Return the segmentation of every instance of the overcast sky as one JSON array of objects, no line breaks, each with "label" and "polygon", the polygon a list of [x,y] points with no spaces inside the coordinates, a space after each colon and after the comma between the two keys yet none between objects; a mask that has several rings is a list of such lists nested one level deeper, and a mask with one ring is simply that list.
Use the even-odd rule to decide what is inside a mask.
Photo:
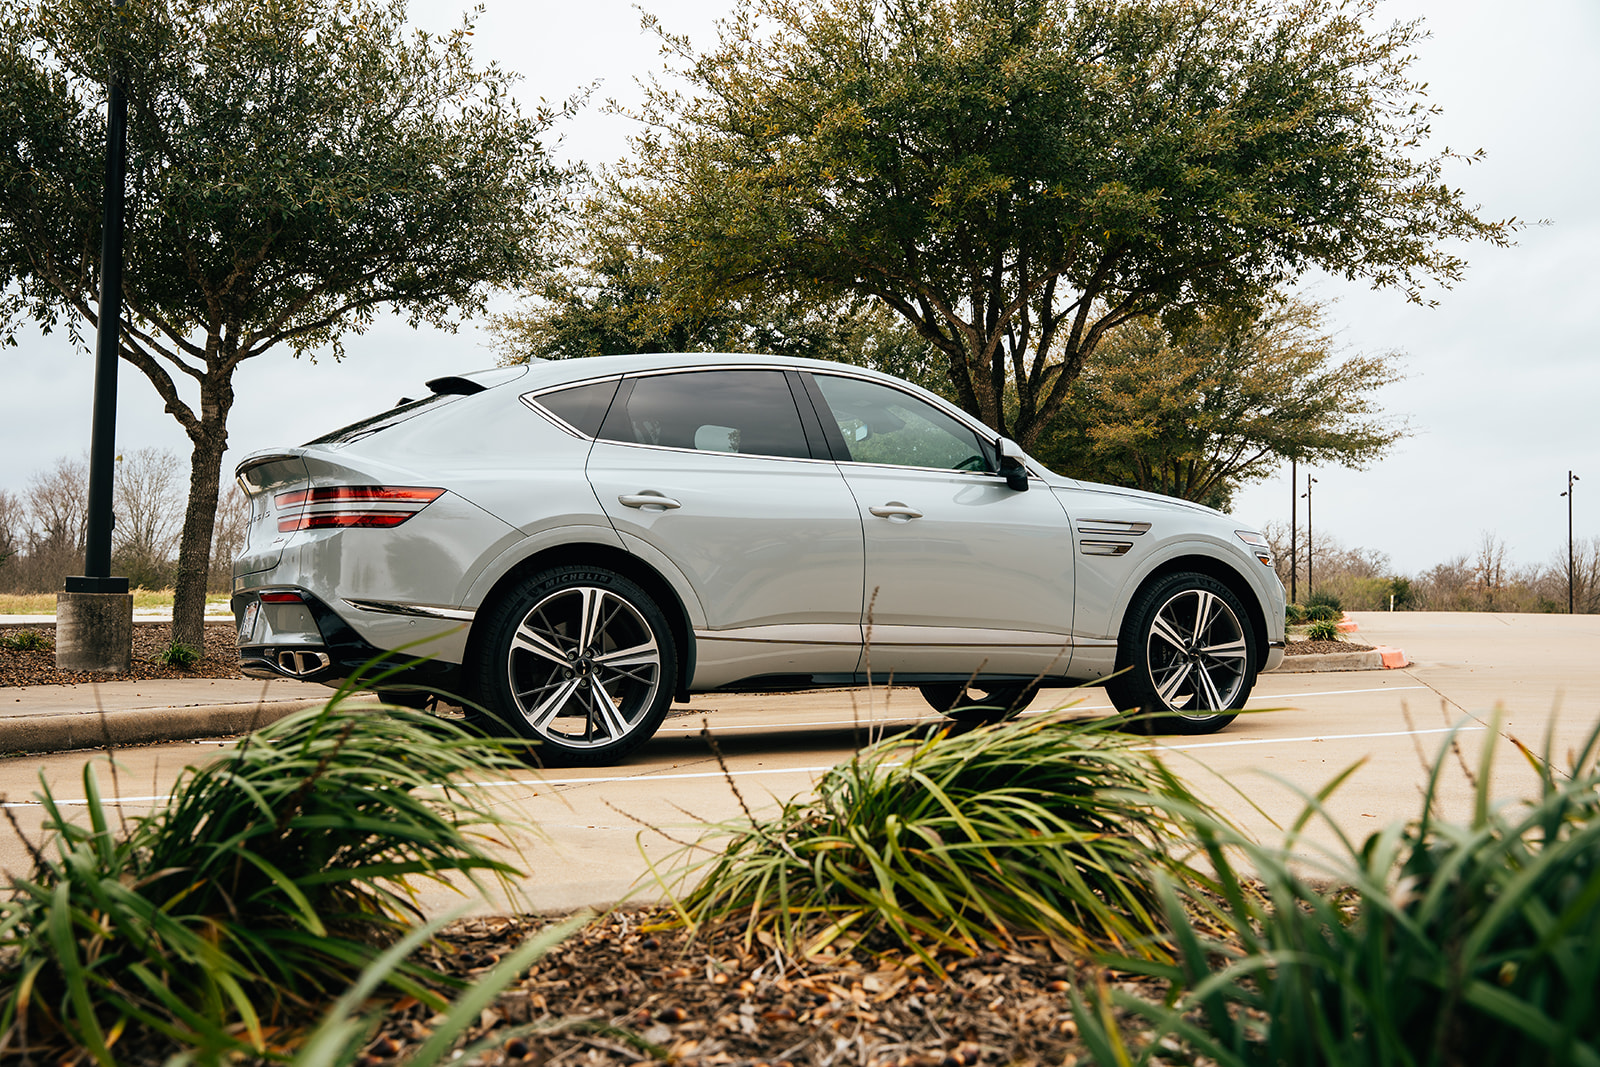
[{"label": "overcast sky", "polygon": [[[1467,247],[1468,276],[1432,309],[1408,305],[1402,295],[1311,277],[1301,287],[1313,298],[1336,301],[1329,319],[1350,351],[1400,351],[1407,379],[1381,391],[1380,405],[1414,433],[1369,470],[1315,469],[1315,530],[1389,555],[1397,571],[1411,574],[1475,549],[1486,531],[1505,540],[1515,561],[1542,564],[1565,547],[1567,501],[1560,499],[1569,468],[1584,478],[1575,497],[1577,536],[1600,535],[1600,203],[1593,192],[1600,169],[1600,5],[1593,0],[1527,0],[1513,9],[1485,0],[1394,0],[1379,7],[1387,18],[1425,17],[1433,36],[1419,47],[1415,70],[1445,113],[1435,122],[1436,145],[1466,152],[1483,147],[1488,159],[1448,175],[1489,218],[1549,219],[1549,225],[1525,230],[1514,248]],[[411,330],[395,318],[347,341],[347,359],[307,364],[275,351],[240,369],[225,470],[251,450],[301,442],[416,391],[426,377],[494,364],[481,331],[470,325],[456,334]],[[596,80],[602,82],[597,98],[636,99],[635,77],[659,66],[655,41],[639,31],[639,12],[625,0],[592,0],[574,5],[488,0],[475,37],[477,49],[525,75],[521,100],[559,99]],[[7,391],[0,413],[0,488],[16,491],[57,457],[87,452],[93,391],[93,359],[57,334],[2,351]],[[187,442],[142,375],[125,362],[120,374],[119,448],[155,446],[187,453]],[[625,153],[629,124],[592,106],[559,128],[558,155],[604,164]],[[672,31],[709,44],[722,0],[651,0],[646,5]],[[1288,470],[1239,494],[1234,512],[1255,526],[1289,519]],[[445,0],[411,0],[412,20],[429,29],[447,29],[470,4]]]}]

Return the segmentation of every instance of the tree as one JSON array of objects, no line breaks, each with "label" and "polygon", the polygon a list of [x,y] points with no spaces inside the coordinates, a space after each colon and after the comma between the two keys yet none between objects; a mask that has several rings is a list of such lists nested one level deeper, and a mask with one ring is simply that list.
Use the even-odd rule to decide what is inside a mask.
[{"label": "tree", "polygon": [[1392,356],[1352,356],[1339,360],[1319,307],[1290,298],[1255,319],[1224,313],[1200,315],[1176,334],[1152,316],[1133,320],[1112,330],[1069,389],[1063,408],[1040,438],[1036,453],[1044,462],[1076,476],[1153,491],[1226,508],[1236,488],[1265,477],[1288,459],[1310,464],[1361,467],[1381,454],[1406,431],[1377,419],[1371,393],[1399,377]]},{"label": "tree", "polygon": [[1276,287],[1314,266],[1423,299],[1426,284],[1449,284],[1463,272],[1459,238],[1506,243],[1516,223],[1483,221],[1444,180],[1445,154],[1426,152],[1432,108],[1407,72],[1421,25],[1371,26],[1370,3],[1317,0],[740,0],[714,48],[702,54],[663,33],[685,85],[655,83],[639,116],[648,124],[622,174],[640,239],[667,264],[676,298],[691,306],[775,289],[830,300],[844,293],[872,297],[899,313],[939,352],[959,404],[1027,447],[1065,402],[1069,387],[1109,330],[1157,312],[1174,328],[1200,308],[1255,309]]},{"label": "tree", "polygon": [[124,0],[55,0],[6,5],[0,23],[0,337],[29,315],[48,328],[64,321],[76,340],[82,323],[97,324],[101,190],[107,81],[115,72],[128,92],[129,220],[120,354],[148,377],[191,443],[188,502],[179,544],[173,638],[201,648],[205,589],[235,372],[241,363],[275,348],[341,357],[343,335],[364,330],[383,306],[402,309],[412,322],[449,326],[482,306],[490,288],[522,280],[532,265],[563,174],[549,163],[537,139],[556,116],[547,108],[525,117],[508,95],[512,75],[470,56],[471,21],[441,38],[405,31],[403,0]]},{"label": "tree", "polygon": [[640,245],[615,207],[619,199],[614,191],[589,198],[581,222],[558,263],[537,275],[517,309],[491,317],[490,330],[505,363],[525,362],[530,356],[553,359],[644,352],[752,352],[829,359],[882,370],[947,394],[949,389],[930,348],[904,321],[882,306],[855,295],[820,303],[787,293],[753,293],[717,302],[689,302],[674,294],[667,266]]},{"label": "tree", "polygon": [[[22,502],[7,490],[0,489],[0,571],[13,563],[17,554],[24,528]],[[0,586],[7,585],[14,574],[14,570],[5,572],[5,580]]]},{"label": "tree", "polygon": [[88,466],[86,460],[60,457],[51,468],[32,474],[23,495],[29,523],[26,575],[22,578],[28,592],[41,592],[59,588],[63,577],[81,565],[85,549]]},{"label": "tree", "polygon": [[148,447],[125,451],[117,456],[114,499],[115,524],[113,530],[114,561],[133,586],[156,590],[170,585],[171,562],[183,515],[180,457],[170,450]]}]

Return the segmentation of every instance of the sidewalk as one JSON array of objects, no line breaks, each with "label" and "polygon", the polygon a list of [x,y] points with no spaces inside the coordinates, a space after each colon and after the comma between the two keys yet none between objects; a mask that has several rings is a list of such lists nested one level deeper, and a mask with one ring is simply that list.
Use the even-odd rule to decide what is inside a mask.
[{"label": "sidewalk", "polygon": [[[321,685],[286,680],[222,679],[195,678],[147,680],[0,688],[0,756],[99,747],[109,738],[114,745],[125,745],[241,734],[301,709],[321,705],[335,692]],[[376,698],[364,696],[355,699],[372,704]]]}]

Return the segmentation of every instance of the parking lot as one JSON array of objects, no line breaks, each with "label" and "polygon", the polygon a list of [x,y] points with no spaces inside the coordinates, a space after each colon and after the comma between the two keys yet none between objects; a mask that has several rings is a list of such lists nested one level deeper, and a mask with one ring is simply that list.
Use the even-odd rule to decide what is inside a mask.
[{"label": "parking lot", "polygon": [[[1346,767],[1362,764],[1327,804],[1336,827],[1357,839],[1387,823],[1416,815],[1429,762],[1455,726],[1463,760],[1474,771],[1486,745],[1491,749],[1494,795],[1508,800],[1529,794],[1536,778],[1512,739],[1542,751],[1548,736],[1559,766],[1600,718],[1600,616],[1356,613],[1360,639],[1402,647],[1413,664],[1400,670],[1266,675],[1259,681],[1246,714],[1216,736],[1157,739],[1174,770],[1230,817],[1263,840],[1274,840],[1303,804],[1296,791],[1313,792]],[[558,770],[486,782],[497,804],[539,828],[519,842],[528,873],[518,906],[551,911],[662,893],[651,873],[713,822],[739,817],[741,804],[728,785],[728,775],[754,811],[810,790],[820,775],[873,735],[941,724],[913,690],[857,690],[780,696],[707,695],[677,707],[653,743],[618,767]],[[84,752],[0,760],[0,793],[21,830],[36,839],[43,813],[28,800],[42,771],[60,798],[80,798]],[[182,767],[231,741],[151,745],[121,752],[116,791],[129,815],[157,803]],[[1028,715],[1068,703],[1074,716],[1110,713],[1102,689],[1043,692]],[[1441,790],[1447,817],[1470,817],[1471,783],[1452,756]],[[8,830],[0,839],[0,866],[16,874],[28,869],[24,846]],[[1334,844],[1335,834],[1326,826],[1315,828],[1304,851]],[[700,734],[708,726],[723,756],[727,775]],[[114,792],[108,772],[100,771],[102,789]],[[447,893],[428,904],[450,906]]]}]

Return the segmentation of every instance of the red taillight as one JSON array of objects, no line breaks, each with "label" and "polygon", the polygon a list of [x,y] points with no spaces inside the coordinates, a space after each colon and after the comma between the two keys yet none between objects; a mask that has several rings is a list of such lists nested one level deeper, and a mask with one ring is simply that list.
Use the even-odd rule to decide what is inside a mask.
[{"label": "red taillight", "polygon": [[301,593],[290,591],[268,591],[259,594],[259,600],[264,603],[304,603]]},{"label": "red taillight", "polygon": [[335,528],[391,528],[401,524],[445,492],[439,488],[392,486],[338,486],[281,493],[274,498],[281,513],[277,530],[287,533],[301,530]]}]

